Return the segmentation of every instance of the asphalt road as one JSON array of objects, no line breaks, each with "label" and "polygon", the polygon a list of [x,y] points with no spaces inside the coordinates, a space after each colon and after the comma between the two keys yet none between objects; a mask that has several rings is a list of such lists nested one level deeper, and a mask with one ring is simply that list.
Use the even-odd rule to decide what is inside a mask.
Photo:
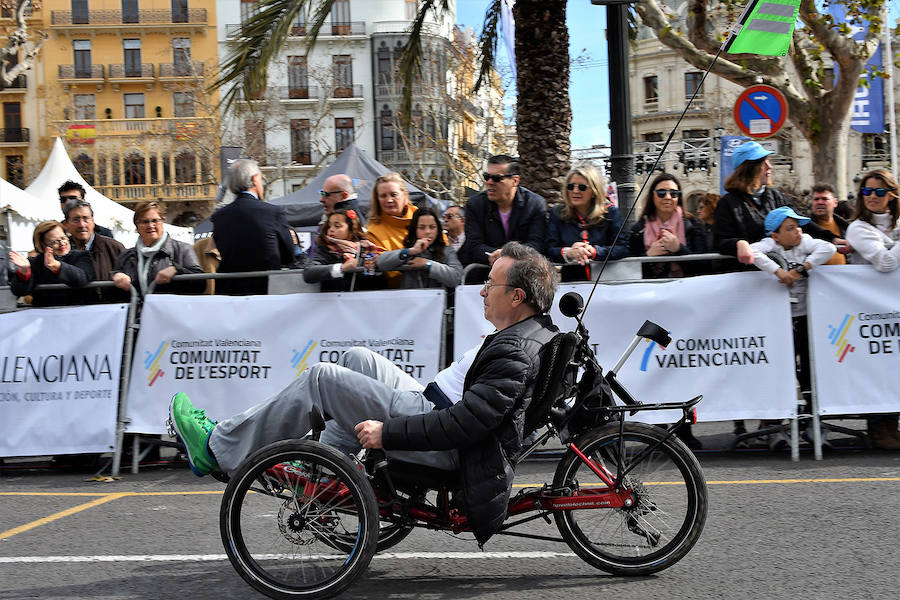
[{"label": "asphalt road", "polygon": [[[881,599],[898,597],[898,542],[900,538],[900,453],[846,450],[817,462],[808,456],[792,464],[787,456],[756,452],[732,454],[714,453],[700,456],[709,484],[710,510],[706,528],[695,549],[678,564],[652,577],[619,578],[597,571],[573,555],[564,544],[509,538],[493,538],[481,554],[473,541],[436,532],[416,531],[387,555],[374,558],[366,575],[343,595],[348,598],[518,599],[525,597],[584,599],[724,598]],[[223,485],[180,468],[147,470],[112,483],[87,483],[84,474],[3,473],[0,477],[0,599],[244,599],[261,597],[241,580],[225,558],[218,532],[218,509]],[[517,483],[535,482],[552,475],[554,461],[530,461],[520,467]],[[555,526],[546,524],[542,533],[555,535]],[[531,559],[526,552],[544,553]]]}]

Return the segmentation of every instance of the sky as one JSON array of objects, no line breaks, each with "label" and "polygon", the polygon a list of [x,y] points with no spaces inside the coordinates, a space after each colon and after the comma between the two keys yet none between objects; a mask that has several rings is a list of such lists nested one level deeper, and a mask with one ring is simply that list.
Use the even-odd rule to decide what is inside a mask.
[{"label": "sky", "polygon": [[[605,36],[606,20],[606,7],[590,5],[590,0],[570,0],[567,7],[567,17],[570,39],[570,58],[577,58],[576,67],[570,71],[570,96],[573,115],[571,141],[573,148],[589,147],[597,144],[608,145],[610,140],[609,130],[607,49]],[[457,0],[457,23],[471,27],[478,33],[484,20],[484,12],[489,4],[489,0]],[[500,44],[497,51],[501,62],[506,60],[504,46]]]},{"label": "sky", "polygon": [[[576,63],[570,74],[570,95],[573,116],[570,140],[573,149],[601,145],[608,145],[610,141],[608,101],[608,55],[605,35],[606,23],[606,7],[592,5],[589,0],[570,0],[567,5],[567,20],[570,38],[570,56]],[[457,23],[471,27],[478,33],[484,20],[484,12],[489,4],[489,0],[457,0]],[[900,0],[890,0],[890,17],[893,25],[900,16]],[[498,44],[498,54],[501,62],[506,60],[503,45]],[[512,96],[506,101],[514,103],[516,99]]]}]

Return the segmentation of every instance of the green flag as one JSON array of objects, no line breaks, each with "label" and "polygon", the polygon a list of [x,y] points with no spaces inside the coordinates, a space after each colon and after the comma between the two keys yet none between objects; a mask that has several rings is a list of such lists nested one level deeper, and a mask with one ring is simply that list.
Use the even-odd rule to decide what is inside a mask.
[{"label": "green flag", "polygon": [[761,55],[782,56],[786,54],[791,41],[793,28],[797,19],[798,9],[801,0],[751,0],[750,4],[746,7],[733,31],[724,51],[730,53],[748,53]]}]

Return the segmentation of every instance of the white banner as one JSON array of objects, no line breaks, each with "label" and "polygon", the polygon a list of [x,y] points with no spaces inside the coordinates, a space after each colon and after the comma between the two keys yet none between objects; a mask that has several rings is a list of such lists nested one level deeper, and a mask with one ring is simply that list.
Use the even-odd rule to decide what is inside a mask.
[{"label": "white banner", "polygon": [[[615,364],[645,320],[650,320],[668,329],[673,339],[668,349],[661,349],[655,343],[643,342],[618,374],[619,381],[640,401],[646,403],[681,402],[701,393],[705,399],[697,406],[698,418],[705,421],[753,418],[773,419],[791,417],[796,414],[795,376],[789,300],[787,290],[773,276],[759,272],[685,278],[667,283],[644,283],[598,286],[587,312],[585,320],[597,358],[605,369]],[[458,356],[493,329],[484,319],[479,286],[457,287],[454,355]],[[556,324],[564,331],[574,329],[575,321],[558,313],[557,301],[564,292],[577,291],[587,300],[591,284],[563,284],[560,288],[551,313]],[[636,415],[640,420],[657,423],[673,421],[677,414],[646,411]]]},{"label": "white banner", "polygon": [[123,341],[128,306],[123,304],[50,309],[31,309],[0,315],[0,457],[108,452],[114,449]]},{"label": "white banner", "polygon": [[840,414],[900,412],[897,369],[900,361],[900,270],[882,274],[868,265],[846,265],[817,268],[810,278],[809,297],[809,331],[813,342],[814,372],[820,414]]},{"label": "white banner", "polygon": [[144,305],[128,394],[127,414],[131,421],[127,430],[142,433],[163,433],[170,397],[177,392],[186,392],[197,407],[205,408],[212,419],[222,420],[277,393],[305,369],[316,362],[337,362],[344,351],[353,346],[365,346],[391,359],[423,384],[431,381],[438,369],[441,341],[441,326],[445,293],[441,290],[395,290],[372,292],[302,294],[254,297],[149,295]]}]

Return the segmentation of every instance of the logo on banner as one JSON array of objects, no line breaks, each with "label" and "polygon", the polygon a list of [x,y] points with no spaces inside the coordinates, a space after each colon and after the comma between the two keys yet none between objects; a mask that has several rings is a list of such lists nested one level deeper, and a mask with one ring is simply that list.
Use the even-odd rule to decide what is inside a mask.
[{"label": "logo on banner", "polygon": [[152,386],[158,379],[163,377],[165,373],[160,366],[160,359],[168,346],[168,342],[160,342],[160,344],[155,352],[149,351],[145,351],[145,355],[144,364],[145,368],[148,372],[147,380],[148,386]]},{"label": "logo on banner", "polygon": [[833,346],[837,348],[836,356],[839,362],[843,362],[848,353],[852,352],[856,349],[845,337],[855,317],[847,313],[839,326],[828,325],[829,330],[829,334],[828,338]]},{"label": "logo on banner", "polygon": [[318,344],[312,339],[310,339],[302,351],[292,349],[292,356],[290,362],[291,366],[297,371],[295,377],[304,371],[307,367],[309,357]]},{"label": "logo on banner", "polygon": [[661,369],[738,366],[769,364],[765,348],[765,336],[738,336],[723,338],[676,338],[669,347],[675,349],[666,355],[654,354],[654,349],[660,346],[652,341],[642,356],[640,371],[645,372],[654,365]]}]

